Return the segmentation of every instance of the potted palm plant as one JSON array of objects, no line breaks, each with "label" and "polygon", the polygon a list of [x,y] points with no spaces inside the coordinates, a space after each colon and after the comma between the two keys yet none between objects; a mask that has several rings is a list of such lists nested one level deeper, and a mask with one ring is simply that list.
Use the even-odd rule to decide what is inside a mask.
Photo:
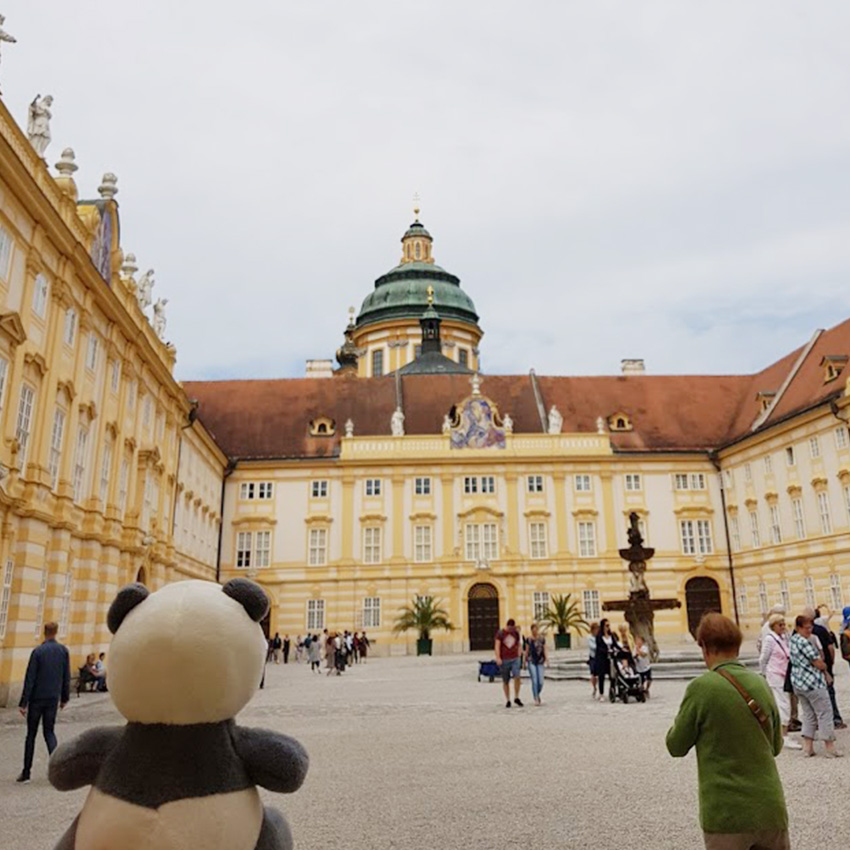
[{"label": "potted palm plant", "polygon": [[556,649],[569,649],[571,645],[571,639],[570,630],[574,630],[579,634],[589,630],[589,625],[583,617],[578,605],[571,600],[571,594],[557,595],[551,598],[549,607],[541,619],[541,623],[546,630],[553,627],[557,630],[554,637]]},{"label": "potted palm plant", "polygon": [[449,631],[455,629],[448,619],[448,614],[432,596],[421,596],[414,599],[413,604],[402,608],[393,628],[395,634],[413,630],[418,631],[419,636],[417,640],[417,655],[432,655],[432,643],[431,632],[437,629]]}]

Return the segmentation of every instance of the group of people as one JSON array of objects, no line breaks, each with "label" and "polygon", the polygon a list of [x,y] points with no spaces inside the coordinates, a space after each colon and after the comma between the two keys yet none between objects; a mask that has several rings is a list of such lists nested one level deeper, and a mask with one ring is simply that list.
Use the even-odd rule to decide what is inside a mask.
[{"label": "group of people", "polygon": [[[341,633],[324,629],[322,635],[314,634],[298,635],[295,640],[295,664],[304,661],[310,664],[311,671],[321,672],[322,662],[324,661],[328,676],[335,672],[339,675],[354,663],[366,662],[370,645],[370,641],[365,631],[359,633],[346,630]],[[279,664],[282,656],[284,664],[288,664],[292,645],[288,634],[281,638],[278,632],[268,640],[267,663],[273,662]]]},{"label": "group of people", "polygon": [[[840,639],[829,629],[829,618],[821,615],[820,609],[807,608],[790,623],[786,619],[784,607],[774,606],[763,627],[759,643],[761,672],[770,687],[779,712],[785,748],[802,750],[805,756],[815,756],[815,740],[820,739],[824,744],[824,756],[839,757],[843,754],[835,749],[835,730],[846,728],[837,703],[834,686],[834,668],[838,654],[850,663],[850,605],[844,608]],[[801,731],[802,744],[789,737],[789,732]]]},{"label": "group of people", "polygon": [[644,698],[648,700],[652,681],[651,657],[649,647],[642,636],[636,634],[632,643],[629,627],[622,623],[619,628],[619,640],[608,619],[602,619],[599,623],[593,622],[587,637],[588,657],[587,662],[591,677],[592,699],[604,700],[604,691],[605,679],[609,677],[609,689],[613,684],[610,680],[613,673],[617,672],[628,679],[639,679],[639,686]]},{"label": "group of people", "polygon": [[84,679],[83,683],[87,682],[91,683],[98,692],[107,692],[107,676],[105,662],[106,655],[103,651],[97,655],[93,652],[86,657],[86,662],[80,670],[80,676]]}]

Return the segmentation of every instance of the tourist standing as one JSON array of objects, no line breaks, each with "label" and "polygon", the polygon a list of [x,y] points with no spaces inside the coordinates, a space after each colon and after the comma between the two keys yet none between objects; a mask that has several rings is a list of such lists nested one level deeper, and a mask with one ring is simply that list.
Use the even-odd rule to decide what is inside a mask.
[{"label": "tourist standing", "polygon": [[325,665],[328,677],[334,671],[336,664],[336,660],[335,656],[336,652],[336,648],[334,636],[325,630],[326,637],[325,642]]},{"label": "tourist standing", "polygon": [[360,645],[360,653],[363,663],[365,663],[367,658],[370,643],[365,631],[361,632]]},{"label": "tourist standing", "polygon": [[641,685],[646,699],[648,699],[652,680],[651,659],[649,648],[646,644],[642,636],[638,635],[635,638],[634,661],[635,669],[639,676],[641,681]]},{"label": "tourist standing", "polygon": [[354,632],[352,637],[353,653],[355,663],[359,663],[360,659],[360,639],[357,632]]},{"label": "tourist standing", "polygon": [[697,755],[700,819],[707,850],[790,850],[787,814],[783,790],[774,758],[783,749],[780,717],[765,679],[740,664],[738,655],[743,636],[736,624],[723,615],[712,612],[704,616],[697,631],[697,640],[709,670],[688,685],[677,716],[666,738],[667,749],[673,757],[683,757],[695,746]]},{"label": "tourist standing", "polygon": [[791,682],[798,699],[802,714],[803,753],[807,756],[814,756],[814,742],[817,736],[824,742],[826,757],[836,757],[843,755],[835,749],[833,712],[827,687],[826,664],[811,641],[814,623],[812,618],[804,614],[797,617],[795,624],[796,628],[790,639]]},{"label": "tourist standing", "polygon": [[318,673],[320,673],[321,659],[321,645],[318,635],[313,635],[310,641],[308,649],[308,658],[310,663],[311,673],[314,669]]},{"label": "tourist standing", "polygon": [[593,622],[590,627],[590,631],[586,639],[588,651],[588,658],[587,662],[590,674],[592,689],[592,699],[596,699],[597,695],[598,679],[596,672],[596,664],[595,660],[596,652],[596,640],[599,630],[599,623]]},{"label": "tourist standing", "polygon": [[829,694],[833,712],[834,729],[845,729],[846,727],[837,704],[834,686],[834,664],[836,652],[837,640],[828,625],[828,619],[821,616],[820,609],[816,609],[814,613],[814,620],[813,633],[819,642],[823,659],[826,664],[827,689]]},{"label": "tourist standing", "polygon": [[604,681],[606,676],[610,677],[612,660],[615,660],[619,651],[619,645],[616,637],[613,633],[608,620],[604,619],[600,621],[599,630],[596,637],[596,651],[595,655],[596,671],[598,682],[598,697],[601,701],[604,696]]},{"label": "tourist standing", "polygon": [[790,694],[785,691],[786,676],[790,659],[790,648],[785,619],[782,614],[774,613],[769,618],[770,629],[763,639],[760,657],[760,672],[765,678],[773,694],[780,716],[784,746],[789,749],[802,749],[801,744],[787,737],[791,708]]},{"label": "tourist standing", "polygon": [[19,706],[20,714],[26,718],[27,724],[23,770],[16,781],[20,783],[28,783],[30,779],[37,733],[41,723],[44,738],[49,754],[55,750],[57,743],[54,728],[58,708],[64,708],[70,697],[70,660],[67,648],[56,641],[58,626],[55,622],[47,622],[44,627],[44,642],[33,650],[30,656]]},{"label": "tourist standing", "polygon": [[283,650],[283,656],[284,664],[288,664],[289,657],[291,649],[291,641],[288,634],[284,637],[282,646]]},{"label": "tourist standing", "polygon": [[514,679],[514,704],[523,708],[523,704],[519,697],[521,685],[521,656],[522,638],[513,618],[507,621],[505,628],[498,631],[495,638],[494,652],[497,663],[500,667],[506,704],[505,708],[511,708],[510,687],[510,680]]},{"label": "tourist standing", "polygon": [[274,659],[275,664],[279,664],[281,655],[282,643],[279,633],[276,632],[272,643]]},{"label": "tourist standing", "polygon": [[534,704],[538,706],[542,704],[540,697],[544,682],[545,667],[548,662],[548,658],[545,637],[540,631],[538,626],[535,622],[531,627],[531,634],[526,643],[525,658],[526,664],[530,677]]}]

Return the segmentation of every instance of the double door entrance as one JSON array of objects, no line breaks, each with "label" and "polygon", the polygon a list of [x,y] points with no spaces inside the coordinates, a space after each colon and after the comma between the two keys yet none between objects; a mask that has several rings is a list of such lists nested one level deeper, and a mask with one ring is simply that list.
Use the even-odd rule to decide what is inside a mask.
[{"label": "double door entrance", "polygon": [[479,583],[474,585],[470,589],[468,597],[468,627],[470,647],[470,651],[493,649],[495,637],[500,625],[500,618],[498,592],[494,586],[488,583]]}]

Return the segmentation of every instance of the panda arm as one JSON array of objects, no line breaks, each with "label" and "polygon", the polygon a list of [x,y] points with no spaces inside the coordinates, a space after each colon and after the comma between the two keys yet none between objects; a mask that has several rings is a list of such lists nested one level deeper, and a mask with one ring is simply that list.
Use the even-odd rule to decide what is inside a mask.
[{"label": "panda arm", "polygon": [[233,737],[235,749],[245,766],[251,779],[255,784],[275,792],[290,793],[296,791],[302,784],[306,775],[309,763],[309,757],[301,744],[292,738],[272,731],[249,728],[235,727]]},{"label": "panda arm", "polygon": [[50,758],[48,770],[49,781],[59,791],[73,790],[93,784],[103,763],[108,755],[120,740],[124,732],[125,726],[99,727],[87,731],[78,737],[59,746]]}]

